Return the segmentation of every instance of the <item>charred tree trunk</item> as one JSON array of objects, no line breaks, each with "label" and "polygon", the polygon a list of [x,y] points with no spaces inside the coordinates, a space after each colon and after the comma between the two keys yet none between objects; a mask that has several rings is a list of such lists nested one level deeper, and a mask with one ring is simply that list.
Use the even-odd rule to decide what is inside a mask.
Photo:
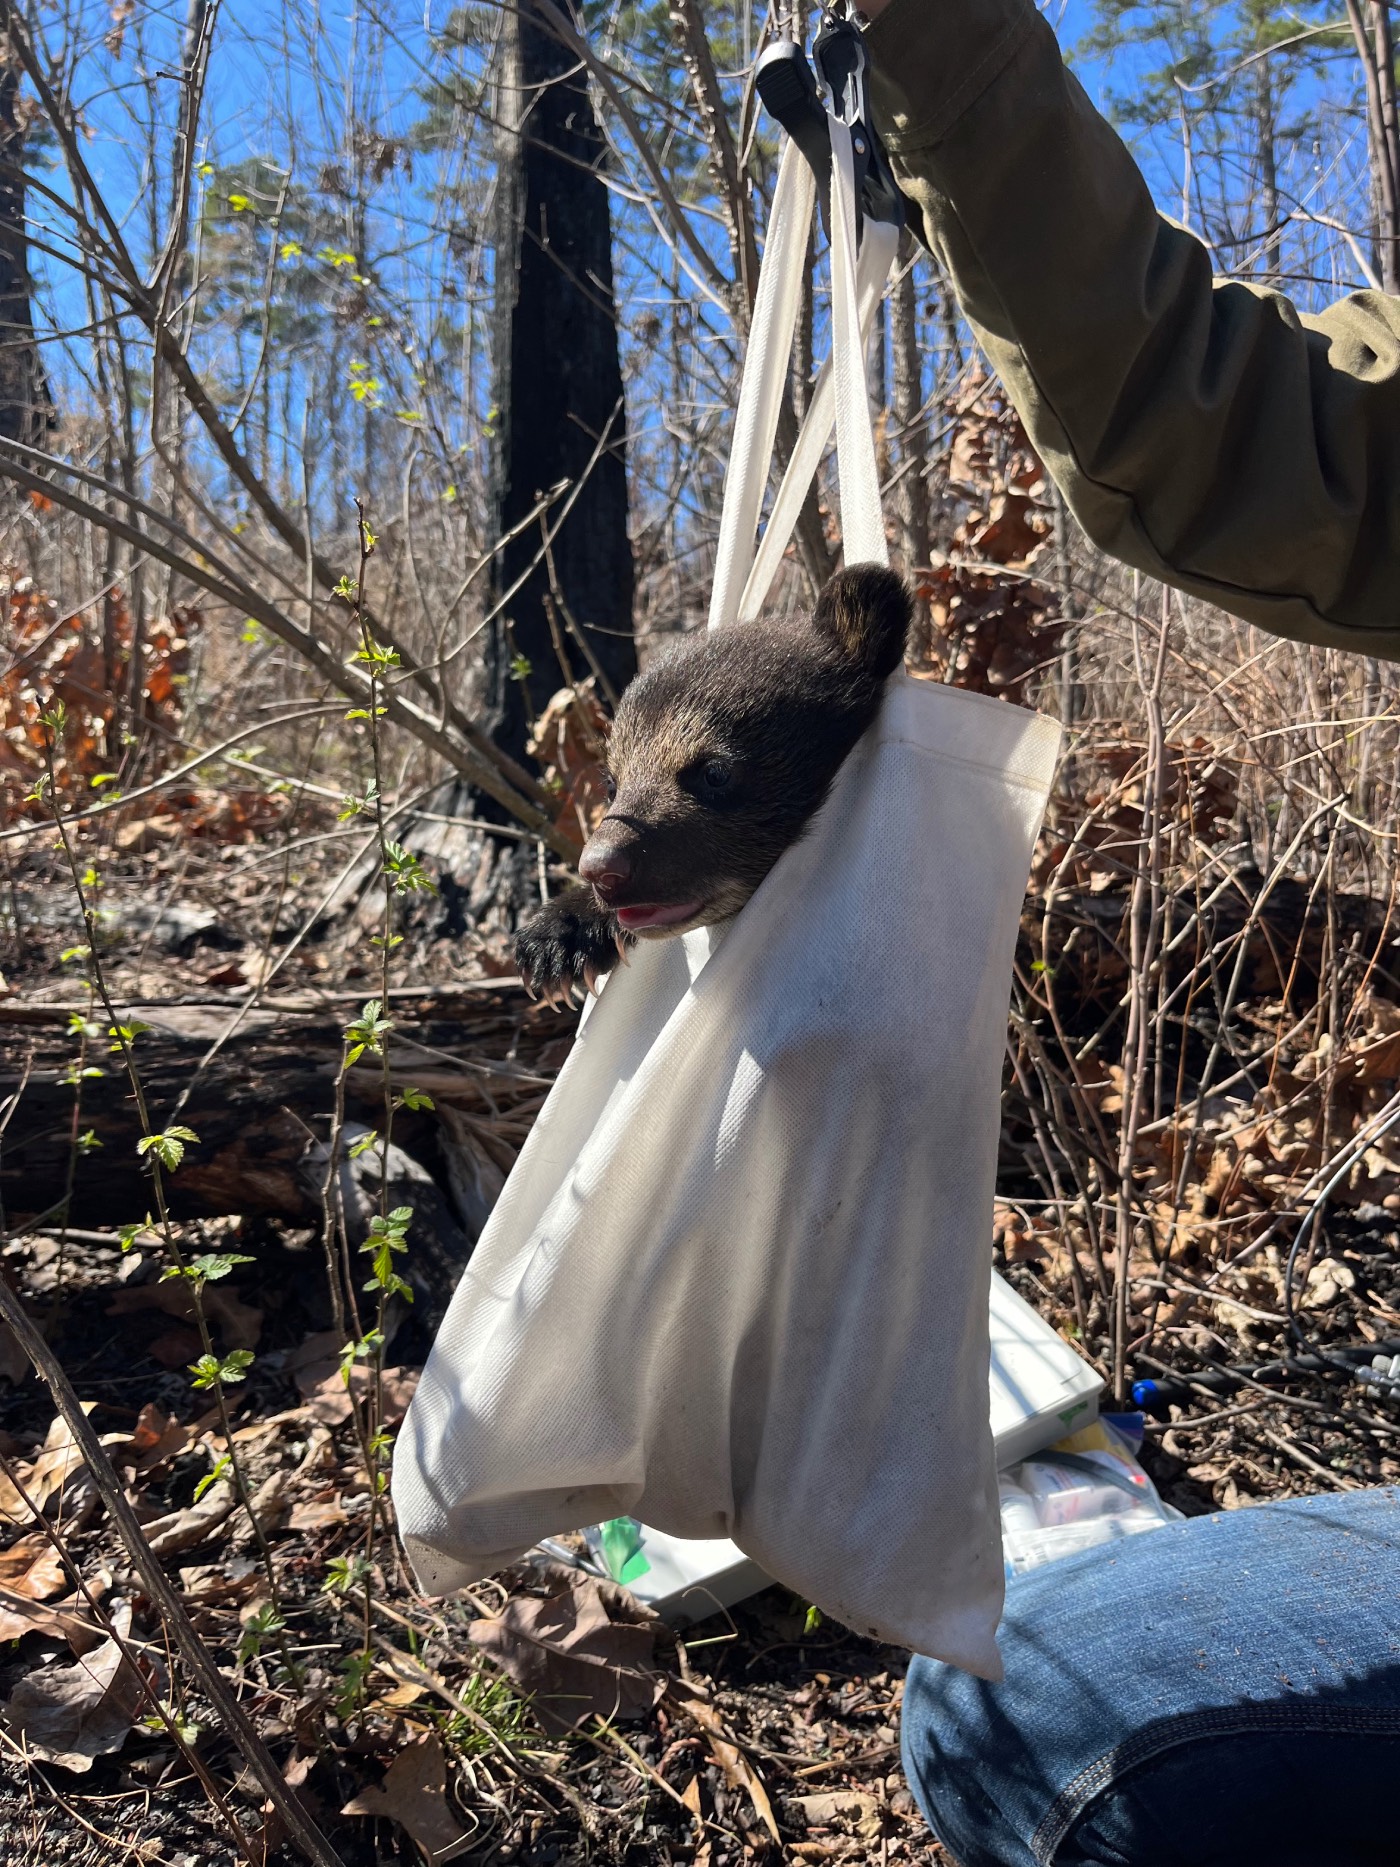
[{"label": "charred tree trunk", "polygon": [[541,22],[528,0],[502,15],[497,115],[498,159],[494,352],[497,453],[494,464],[496,522],[504,544],[496,560],[495,600],[503,609],[491,628],[487,656],[495,739],[513,758],[524,758],[532,721],[562,684],[594,674],[605,701],[637,671],[632,626],[634,583],[625,468],[625,415],[614,298],[608,194],[599,171],[605,152],[579,62]]},{"label": "charred tree trunk", "polygon": [[1370,29],[1362,12],[1362,0],[1346,0],[1346,8],[1361,68],[1367,103],[1368,150],[1371,172],[1375,225],[1374,251],[1381,288],[1391,294],[1400,288],[1400,125],[1397,121],[1393,47],[1388,8],[1378,0],[1366,0]]},{"label": "charred tree trunk", "polygon": [[32,446],[41,445],[54,423],[54,408],[34,333],[26,219],[25,134],[18,112],[20,68],[9,47],[9,0],[0,0],[0,437]]}]

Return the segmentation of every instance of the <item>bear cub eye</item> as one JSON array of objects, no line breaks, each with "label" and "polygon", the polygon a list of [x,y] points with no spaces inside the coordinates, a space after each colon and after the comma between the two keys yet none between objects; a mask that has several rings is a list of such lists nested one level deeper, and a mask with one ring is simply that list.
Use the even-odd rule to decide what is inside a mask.
[{"label": "bear cub eye", "polygon": [[706,761],[701,772],[702,784],[707,791],[716,794],[722,793],[731,785],[733,777],[733,768],[727,760],[717,758]]}]

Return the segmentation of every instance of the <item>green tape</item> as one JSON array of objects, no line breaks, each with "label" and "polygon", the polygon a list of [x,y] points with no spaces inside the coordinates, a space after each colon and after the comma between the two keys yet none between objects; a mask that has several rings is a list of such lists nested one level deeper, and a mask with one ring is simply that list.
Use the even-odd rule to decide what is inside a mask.
[{"label": "green tape", "polygon": [[629,1584],[649,1572],[651,1567],[642,1547],[639,1522],[629,1517],[618,1517],[598,1525],[600,1541],[605,1562],[611,1578],[622,1584]]}]

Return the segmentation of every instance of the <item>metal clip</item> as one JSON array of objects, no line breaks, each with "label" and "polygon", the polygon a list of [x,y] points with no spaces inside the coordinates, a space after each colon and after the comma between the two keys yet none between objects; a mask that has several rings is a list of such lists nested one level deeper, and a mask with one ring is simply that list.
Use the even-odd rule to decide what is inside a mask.
[{"label": "metal clip", "polygon": [[895,181],[884,146],[873,127],[868,98],[868,55],[851,10],[839,0],[822,14],[809,62],[800,45],[792,41],[775,42],[760,58],[755,76],[756,88],[766,108],[792,138],[815,173],[823,225],[829,230],[831,148],[826,119],[828,110],[850,128],[855,166],[857,234],[859,240],[865,218],[902,227],[905,220],[905,202]]}]

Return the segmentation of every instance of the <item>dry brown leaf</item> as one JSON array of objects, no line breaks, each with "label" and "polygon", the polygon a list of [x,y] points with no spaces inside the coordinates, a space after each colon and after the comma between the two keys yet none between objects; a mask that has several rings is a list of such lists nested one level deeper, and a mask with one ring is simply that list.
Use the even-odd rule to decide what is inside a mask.
[{"label": "dry brown leaf", "polygon": [[288,1529],[295,1531],[313,1531],[339,1526],[347,1521],[347,1514],[338,1496],[332,1494],[316,1499],[302,1501],[293,1506],[288,1521]]},{"label": "dry brown leaf", "polygon": [[435,1733],[405,1747],[394,1760],[379,1787],[363,1790],[342,1808],[341,1814],[389,1818],[398,1823],[433,1863],[444,1862],[469,1838],[454,1816],[446,1794],[446,1767],[442,1743]]},{"label": "dry brown leaf", "polygon": [[[223,1284],[205,1285],[201,1300],[206,1319],[219,1328],[226,1349],[255,1348],[261,1333],[263,1312],[243,1302],[237,1291]],[[174,1278],[152,1284],[116,1289],[105,1313],[114,1317],[154,1309],[180,1321],[187,1321],[195,1316],[194,1293],[185,1280]]]},{"label": "dry brown leaf", "polygon": [[12,1592],[33,1600],[46,1600],[61,1592],[66,1585],[65,1570],[49,1539],[39,1532],[22,1538],[0,1554],[0,1584]]},{"label": "dry brown leaf", "polygon": [[[308,1409],[315,1419],[326,1425],[336,1425],[350,1419],[353,1397],[363,1403],[369,1391],[371,1371],[361,1365],[351,1369],[349,1387],[337,1366],[331,1372],[303,1386],[313,1369],[301,1369],[297,1375],[298,1388],[309,1396]],[[417,1385],[420,1370],[394,1367],[382,1370],[380,1380],[382,1424],[391,1427],[402,1421]]]},{"label": "dry brown leaf", "polygon": [[167,1414],[154,1403],[147,1403],[141,1410],[131,1437],[131,1450],[135,1457],[136,1469],[142,1473],[149,1473],[181,1452],[193,1439],[195,1431],[182,1425],[175,1414]]},{"label": "dry brown leaf", "polygon": [[698,1824],[702,1822],[701,1790],[699,1772],[693,1774],[681,1795],[682,1802],[690,1811]]},{"label": "dry brown leaf", "polygon": [[[143,1682],[116,1639],[110,1638],[71,1666],[43,1668],[21,1679],[1,1711],[8,1729],[30,1756],[81,1773],[88,1771],[96,1757],[121,1749],[145,1698]],[[121,1602],[113,1614],[114,1628],[124,1638],[131,1628],[131,1604]]]},{"label": "dry brown leaf", "polygon": [[66,1639],[74,1653],[82,1655],[104,1640],[104,1630],[90,1619],[91,1609],[81,1596],[73,1596],[61,1603],[42,1603],[0,1587],[0,1642],[17,1639],[28,1633],[39,1632]]},{"label": "dry brown leaf", "polygon": [[251,1598],[260,1585],[262,1572],[254,1562],[239,1558],[230,1563],[190,1565],[179,1570],[181,1590],[189,1600],[207,1604],[241,1602]]},{"label": "dry brown leaf", "polygon": [[[80,1453],[64,1420],[58,1415],[51,1424],[42,1447],[32,1462],[17,1467],[16,1475],[35,1508],[42,1510],[72,1481],[75,1494],[82,1481],[95,1503],[95,1496]],[[0,1474],[0,1517],[12,1522],[29,1522],[32,1514],[14,1486]],[[70,1517],[77,1498],[65,1500],[65,1515]],[[96,1403],[84,1403],[84,1412],[90,1412]]]},{"label": "dry brown leaf", "polygon": [[731,1786],[746,1793],[775,1843],[781,1849],[782,1841],[770,1800],[760,1777],[745,1755],[727,1732],[722,1719],[716,1709],[697,1698],[680,1700],[681,1707],[708,1735],[714,1760]]},{"label": "dry brown leaf", "polygon": [[194,1329],[182,1326],[164,1330],[147,1345],[147,1353],[162,1367],[171,1371],[187,1367],[198,1357],[202,1349],[200,1337]]},{"label": "dry brown leaf", "polygon": [[858,1836],[868,1841],[878,1840],[883,1826],[883,1806],[876,1797],[863,1791],[837,1790],[793,1798],[793,1805],[800,1810],[807,1824],[812,1827],[828,1826],[835,1822],[850,1826]]},{"label": "dry brown leaf", "polygon": [[154,1555],[166,1555],[193,1547],[205,1540],[230,1515],[236,1500],[232,1487],[223,1480],[210,1487],[200,1500],[184,1509],[169,1513],[144,1526],[145,1537]]},{"label": "dry brown leaf", "polygon": [[384,1708],[393,1711],[401,1710],[415,1703],[424,1696],[426,1687],[410,1681],[406,1681],[380,1694],[374,1699],[371,1709]]},{"label": "dry brown leaf", "polygon": [[615,1589],[607,1599],[593,1577],[579,1577],[551,1597],[517,1596],[508,1600],[500,1615],[473,1621],[468,1637],[500,1667],[524,1693],[534,1696],[534,1709],[548,1730],[570,1731],[592,1716],[614,1721],[646,1715],[664,1690],[666,1680],[652,1668],[655,1625],[628,1619],[623,1592]]},{"label": "dry brown leaf", "polygon": [[277,1526],[286,1508],[292,1474],[284,1468],[278,1468],[267,1477],[250,1499],[252,1512],[260,1529],[266,1534]]}]

